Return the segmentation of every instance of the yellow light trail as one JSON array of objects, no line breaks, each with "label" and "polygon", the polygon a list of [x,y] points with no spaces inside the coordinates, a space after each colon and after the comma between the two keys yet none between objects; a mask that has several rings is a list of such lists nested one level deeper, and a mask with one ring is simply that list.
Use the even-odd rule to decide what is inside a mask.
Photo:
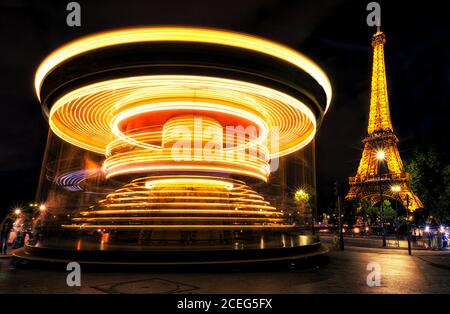
[{"label": "yellow light trail", "polygon": [[146,187],[150,189],[154,188],[156,186],[178,185],[189,186],[196,186],[201,185],[217,187],[225,188],[231,190],[234,185],[230,182],[222,180],[211,179],[205,178],[199,179],[201,178],[169,178],[165,179],[160,179],[147,181],[145,184]]},{"label": "yellow light trail", "polygon": [[233,32],[201,28],[175,27],[154,27],[150,28],[133,28],[116,31],[105,32],[88,36],[67,44],[50,54],[39,66],[35,76],[35,90],[39,99],[42,82],[49,72],[62,62],[81,53],[105,47],[124,44],[142,42],[172,41],[208,43],[242,48],[266,54],[286,61],[308,72],[323,88],[327,96],[327,110],[331,101],[332,93],[331,85],[325,73],[312,60],[292,49],[282,45],[259,37]]},{"label": "yellow light trail", "polygon": [[151,213],[172,213],[183,214],[191,213],[214,214],[222,214],[243,215],[248,214],[271,215],[283,215],[275,210],[277,209],[273,207],[273,211],[261,210],[260,211],[254,210],[223,210],[201,209],[188,208],[180,209],[127,209],[119,210],[121,209],[113,210],[100,210],[84,211],[80,212],[81,215],[102,214],[128,214]]},{"label": "yellow light trail", "polygon": [[94,221],[108,221],[115,220],[119,221],[122,220],[129,221],[127,220],[134,221],[138,221],[167,220],[173,220],[177,221],[188,220],[196,221],[209,220],[240,221],[262,221],[281,222],[285,220],[282,218],[255,217],[209,217],[211,216],[200,217],[172,216],[174,217],[112,217],[114,218],[108,217],[80,218],[75,218],[72,220],[77,222]]}]

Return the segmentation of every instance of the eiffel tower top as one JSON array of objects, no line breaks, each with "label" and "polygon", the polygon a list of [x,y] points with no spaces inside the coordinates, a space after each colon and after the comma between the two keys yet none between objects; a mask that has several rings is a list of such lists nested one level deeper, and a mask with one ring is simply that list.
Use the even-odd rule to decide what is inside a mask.
[{"label": "eiffel tower top", "polygon": [[372,36],[373,56],[373,62],[371,86],[370,108],[368,130],[368,134],[371,135],[374,133],[383,133],[388,131],[393,132],[393,129],[390,115],[389,106],[387,87],[385,66],[384,57],[384,46],[386,42],[386,39],[384,34],[378,25],[376,33]]}]

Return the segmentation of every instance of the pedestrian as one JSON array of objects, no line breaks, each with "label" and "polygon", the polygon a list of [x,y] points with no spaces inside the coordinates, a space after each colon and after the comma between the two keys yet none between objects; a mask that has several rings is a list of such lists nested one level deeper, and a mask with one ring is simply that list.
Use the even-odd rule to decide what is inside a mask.
[{"label": "pedestrian", "polygon": [[16,231],[16,237],[12,244],[12,248],[15,249],[21,248],[24,244],[25,237],[25,233],[22,229],[18,229],[20,230]]},{"label": "pedestrian", "polygon": [[1,227],[0,234],[1,254],[7,254],[7,248],[10,234],[11,230],[11,226],[10,222],[6,221]]},{"label": "pedestrian", "polygon": [[449,234],[445,233],[443,235],[443,246],[444,248],[448,247],[448,235]]}]

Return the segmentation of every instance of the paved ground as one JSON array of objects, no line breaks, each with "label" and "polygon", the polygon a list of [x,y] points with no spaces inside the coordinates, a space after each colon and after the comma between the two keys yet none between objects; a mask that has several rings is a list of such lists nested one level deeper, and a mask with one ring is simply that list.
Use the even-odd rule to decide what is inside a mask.
[{"label": "paved ground", "polygon": [[[352,246],[363,247],[381,248],[382,244],[382,240],[381,236],[377,236],[371,235],[370,237],[364,236],[345,236],[345,242]],[[387,247],[391,249],[407,249],[408,245],[407,241],[404,237],[399,239],[394,235],[389,235],[387,238]],[[428,246],[428,241],[422,239],[414,243],[413,241],[411,244],[413,249],[417,249],[421,250],[425,249],[423,245],[424,240]],[[331,244],[333,240],[334,236],[330,234],[321,234],[320,236],[322,241],[326,243]],[[449,250],[448,246],[445,250]]]},{"label": "paved ground", "polygon": [[[345,252],[333,251],[328,254],[328,261],[320,266],[309,267],[300,269],[287,269],[276,271],[234,271],[212,272],[154,272],[150,271],[130,272],[82,272],[82,287],[67,287],[66,282],[67,272],[51,270],[19,268],[12,266],[9,258],[0,258],[0,292],[7,293],[158,293],[166,292],[175,293],[450,293],[450,251],[415,251],[413,256],[408,256],[406,251],[351,246],[349,241]],[[369,273],[366,269],[369,262],[377,262],[381,267],[381,286],[369,287],[365,281]]]}]

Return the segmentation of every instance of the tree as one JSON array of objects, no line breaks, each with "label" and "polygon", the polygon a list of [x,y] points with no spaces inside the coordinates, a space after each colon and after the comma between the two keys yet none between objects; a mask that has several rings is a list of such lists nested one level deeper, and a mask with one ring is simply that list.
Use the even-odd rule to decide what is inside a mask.
[{"label": "tree", "polygon": [[434,217],[437,223],[441,224],[450,220],[450,165],[449,158],[434,145],[429,144],[415,147],[410,158],[405,161],[405,169],[411,174],[410,184],[413,190],[421,199],[425,207],[425,216],[429,215]]},{"label": "tree", "polygon": [[296,190],[294,194],[294,200],[298,206],[300,223],[303,224],[307,224],[311,223],[312,226],[313,220],[312,205],[315,195],[314,189],[306,184],[305,186]]},{"label": "tree", "polygon": [[351,226],[355,224],[357,220],[358,213],[358,209],[360,201],[359,199],[355,199],[353,200],[345,200],[343,204],[343,213],[342,211],[343,217],[343,222],[346,223]]},{"label": "tree", "polygon": [[379,208],[374,206],[373,205],[370,200],[366,199],[362,199],[360,205],[361,203],[361,209],[360,214],[362,217],[364,222],[369,225],[375,222],[379,216]]},{"label": "tree", "polygon": [[397,215],[396,211],[395,210],[392,206],[391,202],[388,200],[384,200],[383,203],[383,215],[385,219],[395,219]]}]

